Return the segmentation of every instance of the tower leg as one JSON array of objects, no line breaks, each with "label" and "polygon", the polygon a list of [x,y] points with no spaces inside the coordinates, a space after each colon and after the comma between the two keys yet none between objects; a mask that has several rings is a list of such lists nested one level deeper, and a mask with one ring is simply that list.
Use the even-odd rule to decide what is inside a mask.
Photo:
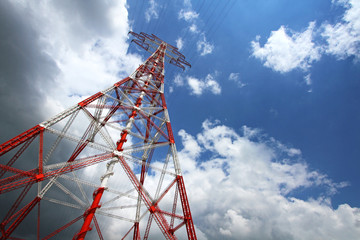
[{"label": "tower leg", "polygon": [[99,203],[103,194],[104,190],[103,186],[102,188],[98,188],[94,193],[94,199],[91,206],[85,213],[85,217],[84,222],[81,229],[79,233],[75,235],[73,239],[78,240],[83,240],[85,237],[88,231],[92,230],[91,229],[90,225],[94,216],[96,209],[101,207],[100,206]]}]

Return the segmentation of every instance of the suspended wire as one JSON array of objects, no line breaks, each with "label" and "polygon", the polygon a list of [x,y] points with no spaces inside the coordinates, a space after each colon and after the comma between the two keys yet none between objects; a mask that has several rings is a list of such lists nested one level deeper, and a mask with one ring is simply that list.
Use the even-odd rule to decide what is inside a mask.
[{"label": "suspended wire", "polygon": [[163,6],[160,12],[158,20],[155,26],[154,32],[155,36],[158,32],[158,29],[160,25],[164,25],[162,24],[165,20],[166,22],[167,17],[168,7],[170,1],[166,1],[166,2],[165,6]]},{"label": "suspended wire", "polygon": [[[236,0],[228,0],[221,8],[220,13],[218,16],[214,17],[215,9],[218,9],[219,5],[219,4],[216,5],[213,10],[211,14],[208,15],[208,21],[206,22],[209,27],[208,30],[204,30],[205,37],[207,38],[207,41],[211,41],[210,40],[224,21],[233,7],[236,2]],[[187,52],[185,55],[194,68],[201,57],[199,53],[197,51],[197,44],[190,44],[191,47],[187,47],[186,52]],[[170,110],[174,99],[178,98],[179,94],[180,94],[179,91],[174,91],[169,100],[170,100],[168,103]],[[196,34],[192,34],[192,37],[190,42],[195,42],[198,36]],[[185,35],[186,37],[187,35],[190,31],[188,28]],[[210,19],[216,19],[210,23],[209,24]],[[202,5],[201,4],[200,9],[204,6]],[[206,8],[210,10],[210,7]],[[175,78],[175,75],[171,76]],[[186,81],[186,79],[183,80]]]},{"label": "suspended wire", "polygon": [[[200,8],[198,8],[197,11],[195,7],[194,10],[194,11],[199,14],[200,14],[200,12],[203,7],[206,0],[203,0],[201,3]],[[187,27],[185,31],[185,36],[183,36],[183,39],[186,39],[188,34],[190,31]]]},{"label": "suspended wire", "polygon": [[[221,12],[222,15],[219,16],[219,20],[220,19],[217,24],[214,24],[209,31],[209,38],[210,40],[217,31],[224,21],[232,9],[234,9],[234,5],[236,4],[236,0],[231,0],[227,2],[227,3],[224,7]],[[211,30],[214,29],[214,30],[212,33]],[[230,3],[231,1],[231,5]]]},{"label": "suspended wire", "polygon": [[216,1],[217,3],[212,10],[205,22],[206,25],[204,26],[213,25],[211,24],[207,24],[210,23],[210,19],[214,19],[213,17],[216,10],[218,12],[219,7],[218,9],[219,4],[225,2],[223,1]]},{"label": "suspended wire", "polygon": [[[225,10],[221,11],[220,10],[220,15],[219,15],[214,19],[216,19],[212,24],[208,24],[209,28],[209,29],[207,32],[206,30],[204,31],[206,38],[207,36],[207,41],[210,41],[219,28],[226,18],[232,9],[236,2],[236,0],[230,0],[226,2],[222,8],[223,9]],[[199,59],[199,53],[197,53],[197,51],[192,50],[192,54],[190,58],[188,59],[191,59],[193,65],[195,65]]]},{"label": "suspended wire", "polygon": [[144,23],[145,21],[143,13],[142,15],[143,11],[144,5],[145,0],[141,0],[142,4],[141,5],[140,11],[140,15],[139,19],[141,23],[141,26],[139,32],[142,32]]},{"label": "suspended wire", "polygon": [[199,13],[205,4],[206,0],[203,0],[199,9],[198,10]]},{"label": "suspended wire", "polygon": [[[203,1],[197,1],[197,4],[195,8],[194,6],[194,9],[198,9],[197,13],[199,10],[199,9],[201,9],[204,4],[206,0],[201,0]],[[198,7],[200,6],[200,8]]]},{"label": "suspended wire", "polygon": [[[209,42],[218,30],[233,7],[237,0],[221,1],[209,1],[203,0],[201,1],[197,1],[196,7],[192,10],[199,14],[200,18],[200,22],[194,23],[197,25],[199,33],[194,33],[190,31],[189,27],[181,31],[180,37],[184,42],[184,48],[182,50],[187,59],[194,68],[201,57],[197,47],[200,35],[201,39],[204,35],[205,40]],[[157,19],[155,23],[153,18],[148,22],[146,22],[145,15],[140,13],[144,13],[144,0],[141,0],[141,6],[137,10],[137,16],[135,22],[140,20],[141,24],[139,32],[145,32],[151,34],[158,34],[159,29],[167,20],[166,15],[168,14],[169,2],[168,0],[165,4],[159,3],[161,7],[158,19]],[[171,65],[166,68],[166,79],[169,84],[167,90],[171,87],[176,87],[173,83],[173,79],[176,75],[176,67],[171,66]],[[179,91],[174,91],[169,99],[168,104],[171,104],[171,100],[177,97]],[[204,29],[201,31],[201,26],[203,23]],[[135,5],[139,5],[137,1]],[[140,24],[136,24],[136,26],[140,26]],[[144,23],[146,28],[144,31]],[[160,36],[158,37],[162,38],[165,36]],[[147,4],[150,8],[149,4]]]},{"label": "suspended wire", "polygon": [[139,17],[140,11],[138,7],[139,0],[136,0],[136,2],[134,10],[134,19],[133,17],[134,25],[134,30],[135,32],[135,28],[137,24]]},{"label": "suspended wire", "polygon": [[[210,18],[214,16],[215,11],[218,5],[217,5],[210,11],[215,1],[211,1],[210,4],[208,4],[204,5],[205,1],[206,0],[204,0],[198,12],[199,16],[203,19],[207,19],[206,21],[202,21],[205,26],[205,27],[210,25],[209,22]],[[187,56],[192,60],[197,50],[197,44],[192,44],[193,47],[190,49],[188,49]],[[192,35],[190,41],[190,42],[194,42],[196,41],[198,37],[197,33],[192,33]],[[206,37],[206,30],[203,31],[197,30],[204,33],[204,37]],[[217,1],[216,0],[217,4],[219,4],[224,1]],[[205,6],[204,10],[202,13],[201,9]],[[190,32],[190,29],[187,31]],[[199,27],[198,24],[197,27]],[[196,49],[193,48],[196,47]],[[191,52],[191,56],[190,54]]]},{"label": "suspended wire", "polygon": [[[184,54],[186,57],[187,61],[189,61],[193,68],[195,64],[195,61],[193,61],[195,53],[196,55],[197,53],[197,43],[195,43],[198,37],[198,33],[192,33],[189,27],[183,33],[181,37],[187,46],[184,49]],[[205,5],[206,2],[206,0],[202,0],[204,1],[198,3],[197,8],[194,8],[194,11],[199,14],[200,18],[203,15],[205,19],[206,15],[207,14],[203,14],[202,15],[202,10],[205,6],[205,8],[204,12],[206,13],[211,7],[215,2],[216,1],[211,1],[211,3],[207,5]],[[179,92],[180,91],[174,91],[171,98],[169,100],[169,106],[171,106],[174,99],[178,98]],[[172,77],[175,78],[176,74],[171,74]],[[190,35],[191,33],[190,38],[189,40],[188,37],[189,33]],[[208,18],[212,17],[208,14]],[[213,10],[211,14],[215,13],[214,12]],[[183,81],[186,81],[185,77]],[[199,27],[198,24],[195,26]],[[172,87],[177,87],[173,85]],[[218,3],[220,2],[222,1],[218,1]],[[173,69],[171,73],[173,73]]]}]

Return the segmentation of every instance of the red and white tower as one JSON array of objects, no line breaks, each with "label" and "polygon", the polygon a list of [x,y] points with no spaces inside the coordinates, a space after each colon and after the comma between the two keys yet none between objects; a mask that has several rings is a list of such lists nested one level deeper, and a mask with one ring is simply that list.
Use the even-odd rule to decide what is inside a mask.
[{"label": "red and white tower", "polygon": [[134,39],[132,41],[152,54],[134,73],[105,90],[97,93],[50,119],[28,130],[0,145],[0,192],[1,210],[0,239],[21,239],[30,237],[32,239],[48,239],[52,237],[66,239],[71,236],[75,239],[104,239],[103,235],[115,239],[141,239],[156,238],[175,239],[182,238],[197,239],[176,148],[164,94],[164,64],[166,60],[181,68],[190,65],[177,48],[152,35],[130,32]]}]

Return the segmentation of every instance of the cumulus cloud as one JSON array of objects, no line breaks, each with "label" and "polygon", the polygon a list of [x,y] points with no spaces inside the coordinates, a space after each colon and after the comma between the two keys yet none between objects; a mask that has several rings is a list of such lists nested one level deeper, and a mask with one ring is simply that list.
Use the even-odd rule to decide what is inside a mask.
[{"label": "cumulus cloud", "polygon": [[202,39],[197,42],[197,51],[201,54],[199,55],[204,56],[212,53],[214,49],[214,45],[208,42],[206,39],[205,35],[202,35]]},{"label": "cumulus cloud", "polygon": [[184,42],[182,38],[180,36],[176,41],[176,47],[180,50],[183,48],[184,44]]},{"label": "cumulus cloud", "polygon": [[[301,159],[301,151],[297,149],[286,146],[271,138],[260,136],[261,131],[247,127],[240,133],[231,128],[224,125],[206,120],[203,124],[201,132],[194,136],[181,129],[179,133],[183,141],[183,148],[179,153],[192,211],[197,226],[205,235],[207,239],[336,239],[356,239],[360,232],[360,209],[343,204],[334,209],[330,205],[332,195],[339,188],[344,187],[343,183],[335,183],[325,175],[317,171],[311,170],[305,161]],[[318,188],[323,190],[321,194],[308,199],[295,198],[292,194],[294,190],[300,191],[314,188]]]},{"label": "cumulus cloud", "polygon": [[[27,10],[31,12],[36,12],[32,18],[29,18],[34,27],[43,26],[36,29],[39,33],[38,41],[42,44],[40,52],[44,52],[48,54],[55,63],[60,72],[54,78],[59,87],[55,89],[49,89],[46,96],[47,102],[57,103],[58,108],[51,107],[50,109],[46,109],[47,113],[55,114],[83,98],[92,94],[111,85],[118,80],[119,76],[124,77],[131,73],[138,65],[141,61],[139,56],[126,53],[128,48],[127,35],[129,28],[127,17],[128,14],[125,5],[125,1],[114,2],[110,2],[103,4],[92,3],[86,7],[80,6],[78,2],[67,2],[64,1],[51,4],[43,4],[37,3],[29,4]],[[102,26],[96,24],[89,26],[84,23],[96,21],[97,15]],[[68,24],[67,19],[79,19],[72,24]],[[101,11],[101,14],[91,15],[92,11],[98,12]]]},{"label": "cumulus cloud", "polygon": [[205,92],[203,91],[209,91],[214,94],[217,95],[221,94],[221,88],[217,81],[215,80],[213,75],[209,74],[205,77],[205,79],[204,80],[198,79],[194,77],[189,76],[188,78],[187,76],[187,82],[192,94],[200,96],[201,95]]},{"label": "cumulus cloud", "polygon": [[321,56],[320,48],[316,46],[313,40],[313,33],[315,25],[315,22],[311,22],[306,30],[302,32],[294,32],[282,25],[277,31],[272,31],[269,38],[262,48],[260,45],[260,36],[254,41],[251,42],[252,48],[252,55],[265,63],[263,65],[281,73],[285,73],[297,69],[308,70],[312,63],[319,60]]},{"label": "cumulus cloud", "polygon": [[192,10],[189,10],[181,9],[178,16],[179,19],[183,19],[188,22],[192,21],[197,18],[198,18],[199,14]]},{"label": "cumulus cloud", "polygon": [[[181,87],[185,86],[189,88],[190,90],[190,94],[200,96],[205,92],[210,92],[213,94],[217,95],[221,94],[221,87],[217,81],[216,80],[214,74],[208,74],[204,79],[200,79],[196,77],[192,76],[189,76],[183,77],[179,74],[176,74],[173,83],[176,87]],[[170,86],[170,92],[172,92],[174,87]]]},{"label": "cumulus cloud", "polygon": [[202,81],[194,77],[188,77],[187,80],[189,86],[192,92],[192,94],[198,95],[202,95],[203,91],[204,90],[206,86],[205,82]]},{"label": "cumulus cloud", "polygon": [[184,85],[184,81],[183,77],[179,74],[176,74],[174,80],[174,84],[177,86],[182,86]]},{"label": "cumulus cloud", "polygon": [[190,32],[195,33],[199,33],[199,32],[198,28],[196,24],[193,24],[190,26],[189,27]]},{"label": "cumulus cloud", "polygon": [[324,24],[324,30],[321,35],[326,39],[328,45],[325,51],[329,54],[335,55],[338,59],[344,59],[350,56],[355,56],[356,58],[360,58],[360,2],[355,0],[336,0],[334,2],[343,6],[346,8],[344,15],[341,22],[339,22],[334,25],[328,24]]}]

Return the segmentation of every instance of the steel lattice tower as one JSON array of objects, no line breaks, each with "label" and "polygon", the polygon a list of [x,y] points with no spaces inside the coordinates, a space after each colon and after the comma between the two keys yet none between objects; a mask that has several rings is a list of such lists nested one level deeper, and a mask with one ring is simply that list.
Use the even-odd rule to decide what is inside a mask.
[{"label": "steel lattice tower", "polygon": [[[32,228],[32,239],[47,239],[72,234],[73,239],[96,238],[103,239],[102,232],[114,232],[116,239],[147,239],[152,236],[162,236],[166,239],[186,238],[197,239],[176,148],[164,94],[164,63],[167,61],[181,68],[190,65],[176,47],[166,43],[154,35],[130,32],[136,44],[152,54],[133,74],[110,87],[89,97],[47,121],[41,123],[0,145],[0,163],[1,239],[20,239],[23,233]],[[95,227],[97,231],[90,231]]]}]

